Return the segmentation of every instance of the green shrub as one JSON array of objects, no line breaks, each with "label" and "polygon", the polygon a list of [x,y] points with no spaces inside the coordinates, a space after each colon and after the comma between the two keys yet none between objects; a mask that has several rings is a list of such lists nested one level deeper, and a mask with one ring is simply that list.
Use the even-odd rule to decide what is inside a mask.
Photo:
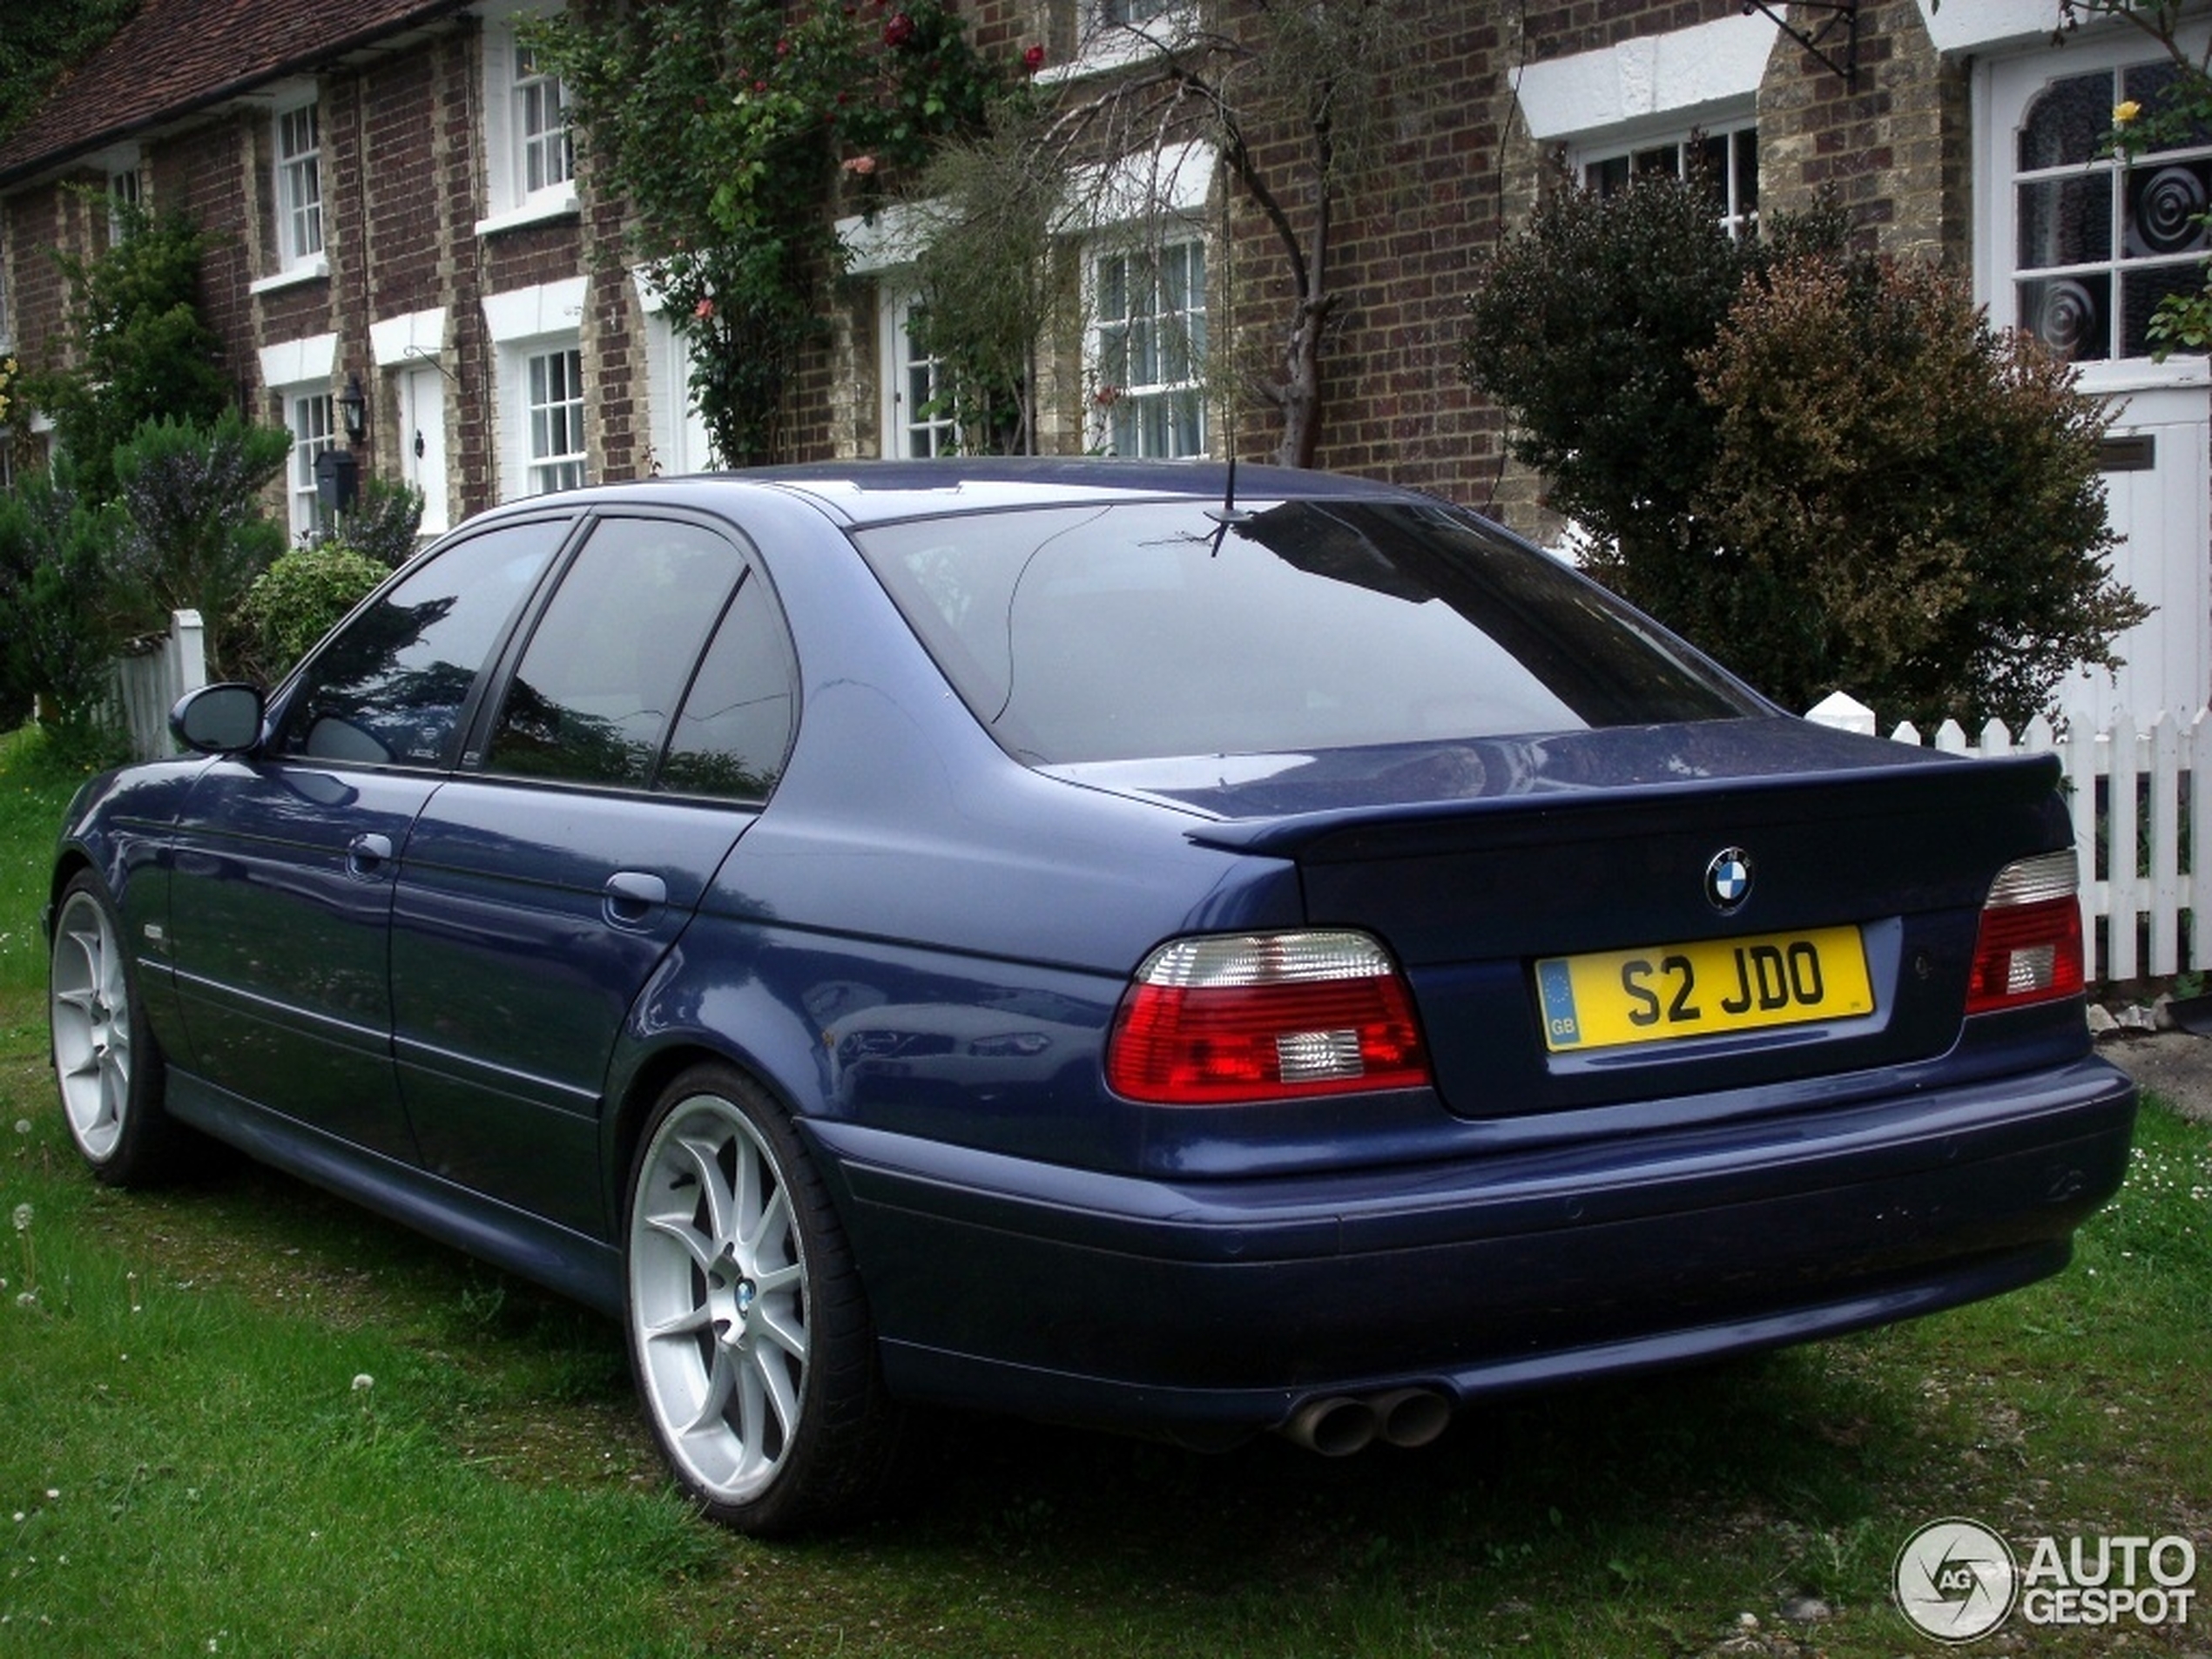
[{"label": "green shrub", "polygon": [[260,492],[284,468],[292,452],[289,434],[250,423],[227,409],[206,426],[185,424],[165,418],[143,424],[112,455],[112,467],[128,528],[115,550],[111,574],[132,609],[128,632],[160,632],[176,608],[197,609],[207,628],[212,671],[225,675],[235,668],[233,614],[252,583],[285,549],[285,532],[266,515]]},{"label": "green shrub", "polygon": [[108,553],[122,533],[118,509],[86,503],[76,488],[73,471],[64,460],[51,474],[30,474],[10,492],[0,493],[0,714],[10,726],[28,715],[35,701],[42,710],[55,747],[82,761],[106,759],[112,747],[109,671],[123,635],[112,598]]},{"label": "green shrub", "polygon": [[282,555],[253,583],[237,612],[244,672],[265,684],[273,684],[390,572],[383,563],[368,554],[335,543],[293,550]]},{"label": "green shrub", "polygon": [[111,458],[145,422],[164,416],[189,423],[210,423],[235,401],[235,390],[221,366],[219,340],[196,310],[195,299],[206,238],[181,215],[155,216],[99,193],[96,200],[121,220],[122,237],[93,260],[53,252],[71,296],[66,368],[25,374],[24,387],[32,404],[52,416],[58,447],[77,458],[81,493],[91,501],[105,501],[117,491]]},{"label": "green shrub", "polygon": [[1715,345],[1695,356],[1703,403],[1718,415],[1719,448],[1694,505],[1725,547],[1727,581],[1713,584],[1696,624],[1749,678],[1799,711],[1840,685],[1883,716],[1931,726],[1955,715],[1973,729],[1993,716],[2017,728],[2048,706],[2054,686],[2076,662],[2115,666],[2112,639],[2148,613],[2113,577],[2098,448],[2108,418],[2101,404],[2074,391],[2073,373],[2023,334],[1996,335],[1959,277],[1923,266],[1880,261],[1873,283],[1857,286],[1835,261],[1791,261],[1745,286]]},{"label": "green shrub", "polygon": [[423,493],[408,484],[372,478],[363,481],[357,506],[342,518],[337,531],[327,543],[368,556],[389,571],[405,563],[415,551],[424,506]]},{"label": "green shrub", "polygon": [[2067,371],[1993,335],[1950,278],[1848,250],[1835,212],[1771,219],[1760,238],[1730,240],[1699,180],[1643,179],[1613,198],[1561,189],[1477,280],[1462,361],[1469,379],[1507,413],[1514,455],[1548,474],[1550,502],[1584,530],[1588,571],[1797,711],[1842,688],[1892,718],[2026,721],[2076,662],[2110,664],[2112,639],[2146,613],[2107,571],[2111,545],[2094,465],[2102,408],[2073,389]]}]

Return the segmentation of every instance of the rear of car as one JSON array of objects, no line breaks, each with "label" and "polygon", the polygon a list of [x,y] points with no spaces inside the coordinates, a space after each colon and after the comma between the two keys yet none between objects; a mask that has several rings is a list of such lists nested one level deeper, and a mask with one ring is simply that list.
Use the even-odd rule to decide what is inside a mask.
[{"label": "rear of car", "polygon": [[[2072,833],[2047,759],[1970,762],[1806,726],[1587,583],[1483,522],[1414,496],[1250,475],[1243,499],[1083,500],[988,516],[881,512],[854,540],[975,720],[1034,775],[1159,811],[1163,837],[1229,861],[1137,956],[1103,1038],[1103,1093],[1075,1107],[1116,1121],[1069,1157],[989,1157],[855,1118],[817,1129],[842,1179],[895,1391],[1215,1437],[1263,1425],[1339,1450],[1376,1432],[1426,1439],[1452,1408],[1485,1393],[1799,1340],[1925,1312],[2026,1284],[2064,1265],[2073,1229],[2118,1186],[2133,1125],[2133,1088],[2089,1052]],[[1032,1117],[1001,1150],[1050,1145]]]}]

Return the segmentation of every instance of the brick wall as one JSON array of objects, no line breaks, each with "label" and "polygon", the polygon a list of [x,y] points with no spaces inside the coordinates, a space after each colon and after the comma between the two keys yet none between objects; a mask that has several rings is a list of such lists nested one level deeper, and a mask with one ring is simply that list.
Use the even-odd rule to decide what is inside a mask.
[{"label": "brick wall", "polygon": [[[224,113],[148,145],[153,204],[182,204],[216,239],[204,272],[203,304],[244,395],[266,419],[256,348],[268,342],[334,332],[341,341],[334,391],[349,369],[361,374],[376,417],[362,459],[387,476],[398,471],[394,381],[370,361],[369,327],[380,320],[445,307],[448,463],[456,514],[487,505],[498,493],[496,370],[482,308],[486,295],[586,273],[590,289],[581,318],[593,475],[619,479],[650,466],[643,319],[623,261],[621,205],[590,197],[581,216],[478,237],[483,202],[480,25],[463,17],[321,78],[327,279],[249,291],[269,271],[273,207],[266,111]],[[1534,0],[1521,9],[1406,0],[1406,72],[1393,81],[1390,144],[1339,195],[1325,283],[1333,303],[1325,363],[1319,464],[1421,485],[1541,530],[1541,483],[1505,463],[1501,419],[1468,388],[1459,365],[1464,296],[1486,258],[1545,189],[1545,152],[1531,139],[1512,91],[1517,68],[1740,15],[1739,0]],[[1758,96],[1764,206],[1789,208],[1834,192],[1869,242],[1905,253],[1963,259],[1969,245],[1965,73],[1939,63],[1912,0],[1867,0],[1855,89],[1777,33]],[[786,432],[794,457],[873,454],[879,446],[876,284],[859,280],[825,291],[826,333],[792,388]],[[1231,244],[1212,254],[1214,340],[1267,367],[1279,355],[1290,289],[1284,253],[1248,196],[1230,201]],[[0,203],[17,341],[34,363],[58,332],[63,295],[43,246],[91,247],[98,217],[38,184]],[[1010,58],[1036,42],[1061,65],[1075,47],[1069,0],[974,0],[966,8],[977,44]],[[1084,442],[1078,340],[1045,342],[1046,435],[1063,450]],[[1300,134],[1257,134],[1262,163],[1302,232],[1311,226],[1312,180]],[[1249,399],[1229,410],[1235,451],[1250,459],[1269,455],[1278,427],[1271,409]]]}]

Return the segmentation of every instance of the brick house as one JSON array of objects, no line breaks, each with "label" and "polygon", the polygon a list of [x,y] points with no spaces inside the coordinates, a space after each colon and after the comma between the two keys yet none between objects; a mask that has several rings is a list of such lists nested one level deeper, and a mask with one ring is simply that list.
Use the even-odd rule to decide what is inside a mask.
[{"label": "brick house", "polygon": [[[1685,166],[1702,144],[1737,219],[1836,192],[1878,246],[1968,266],[1993,319],[2067,344],[2119,413],[2108,482],[2122,576],[2160,610],[2122,644],[2130,667],[2069,690],[2070,702],[2195,709],[2212,683],[2212,378],[2202,358],[2149,361],[2141,321],[2161,286],[2195,279],[2202,244],[2172,204],[2212,195],[2212,146],[2161,158],[2121,179],[2090,157],[2116,103],[2155,78],[2152,49],[2117,24],[2052,42],[2059,0],[1534,0],[1512,6],[1411,0],[1414,51],[1388,170],[1340,213],[1318,465],[1397,478],[1544,531],[1538,484],[1503,461],[1501,420],[1460,378],[1461,309],[1470,275],[1557,168],[1602,189],[1641,170]],[[110,233],[103,193],[181,208],[217,239],[202,293],[244,408],[294,435],[285,509],[298,535],[324,527],[313,461],[341,443],[374,475],[422,487],[432,530],[494,501],[562,484],[706,465],[705,431],[686,408],[684,342],[650,284],[624,265],[621,205],[596,198],[560,128],[560,95],[515,37],[532,0],[361,0],[339,17],[297,0],[146,0],[136,17],[0,146],[0,343],[36,364],[57,350],[64,296],[47,248],[94,252]],[[1131,373],[1133,343],[1172,329],[1269,330],[1282,295],[1262,226],[1243,202],[1221,214],[1218,172],[1202,144],[1177,157],[1150,246],[1173,265],[1172,280],[1129,280],[1127,226],[1097,226],[1086,255],[1099,293],[1118,296],[1047,357],[1045,447],[1217,454],[1228,444],[1220,405],[1169,355]],[[929,453],[941,442],[906,323],[913,297],[896,236],[855,219],[851,274],[833,288],[832,337],[801,377],[787,421],[793,457]],[[1105,64],[1085,23],[1098,15],[1167,30],[1183,0],[961,0],[978,44],[1008,55],[1043,44],[1047,83],[1077,90]],[[1240,455],[1266,453],[1266,423],[1247,413],[1234,426]],[[35,427],[10,435],[16,464],[35,463],[44,438]],[[1121,366],[1110,412],[1093,396],[1106,361]],[[363,430],[344,430],[348,391],[359,388]]]}]

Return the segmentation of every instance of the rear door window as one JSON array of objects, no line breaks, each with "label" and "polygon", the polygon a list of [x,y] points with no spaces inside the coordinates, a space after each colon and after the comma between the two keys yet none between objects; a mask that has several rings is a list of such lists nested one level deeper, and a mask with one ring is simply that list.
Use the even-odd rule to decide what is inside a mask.
[{"label": "rear door window", "polygon": [[729,540],[688,521],[614,516],[597,523],[537,623],[504,698],[483,763],[488,772],[643,789],[651,783],[674,718],[710,637],[745,571],[744,556]]}]

